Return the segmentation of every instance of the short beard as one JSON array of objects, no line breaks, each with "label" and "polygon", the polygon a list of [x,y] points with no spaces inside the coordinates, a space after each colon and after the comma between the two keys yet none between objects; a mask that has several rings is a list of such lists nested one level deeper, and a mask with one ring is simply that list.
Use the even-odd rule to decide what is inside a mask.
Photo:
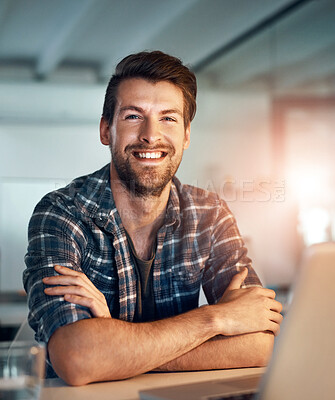
[{"label": "short beard", "polygon": [[[129,193],[137,197],[147,198],[152,197],[160,197],[160,196],[165,188],[173,178],[181,162],[181,157],[175,162],[170,162],[165,170],[161,173],[159,173],[149,166],[142,168],[140,175],[132,168],[128,156],[125,160],[117,150],[116,152],[110,145],[110,149],[112,157],[112,162],[114,166],[122,185],[127,189]],[[176,151],[171,147],[168,147],[169,155],[174,156]],[[130,148],[128,148],[128,153],[126,150],[125,154],[131,153]],[[137,151],[142,146],[136,146]],[[148,148],[142,145],[143,149],[147,149]],[[150,150],[154,150],[151,147]]]}]

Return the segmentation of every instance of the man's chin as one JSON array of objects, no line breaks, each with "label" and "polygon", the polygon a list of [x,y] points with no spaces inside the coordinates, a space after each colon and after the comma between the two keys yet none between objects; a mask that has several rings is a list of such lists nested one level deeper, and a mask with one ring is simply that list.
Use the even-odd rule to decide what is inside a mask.
[{"label": "man's chin", "polygon": [[130,194],[136,197],[159,197],[163,191],[170,183],[179,165],[173,164],[163,167],[142,166],[134,165],[130,162],[126,163],[119,161],[116,153],[116,155],[111,159],[114,160],[113,164],[118,176],[124,187],[128,190]]},{"label": "man's chin", "polygon": [[126,182],[126,185],[129,192],[133,195],[137,197],[159,197],[162,193],[163,191],[170,181],[164,182],[153,182],[152,180],[148,181],[141,179],[141,181],[138,181]]}]

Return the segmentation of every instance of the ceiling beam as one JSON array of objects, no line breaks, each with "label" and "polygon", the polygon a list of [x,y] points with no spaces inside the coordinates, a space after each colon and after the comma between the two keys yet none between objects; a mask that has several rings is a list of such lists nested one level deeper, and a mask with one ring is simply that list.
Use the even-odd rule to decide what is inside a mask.
[{"label": "ceiling beam", "polygon": [[58,15],[59,20],[58,29],[53,38],[39,57],[36,66],[36,75],[40,78],[45,78],[53,71],[54,71],[61,62],[77,38],[74,32],[81,24],[83,20],[94,5],[96,0],[80,0],[82,1],[67,2],[66,10]]},{"label": "ceiling beam", "polygon": [[272,27],[275,23],[281,19],[312,0],[296,0],[292,2],[287,2],[283,7],[276,11],[272,14],[266,16],[266,17],[247,29],[246,31],[242,32],[230,41],[219,48],[215,51],[196,63],[193,68],[196,73],[201,72],[217,60],[224,56],[244,43],[249,41],[253,37]]},{"label": "ceiling beam", "polygon": [[294,18],[281,22],[255,37],[247,43],[224,56],[206,67],[202,73],[208,73],[214,81],[226,87],[231,87],[266,78],[271,77],[272,85],[281,89],[295,86],[311,80],[313,76],[320,76],[322,70],[324,74],[330,73],[334,65],[335,33],[335,27],[333,21],[335,14],[335,8],[327,8],[327,4],[310,2],[310,7],[303,8]]}]

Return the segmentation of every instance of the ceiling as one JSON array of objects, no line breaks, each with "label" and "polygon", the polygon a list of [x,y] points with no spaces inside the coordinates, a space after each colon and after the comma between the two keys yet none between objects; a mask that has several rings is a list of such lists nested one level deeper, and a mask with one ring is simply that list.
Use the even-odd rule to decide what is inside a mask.
[{"label": "ceiling", "polygon": [[212,86],[227,89],[267,89],[277,95],[312,95],[335,96],[335,0],[323,0],[321,1],[306,1],[278,18],[270,24],[264,25],[243,41],[234,46],[230,46],[222,51],[202,68],[202,72],[206,72],[207,79],[212,82]]},{"label": "ceiling", "polygon": [[194,68],[199,67],[214,54],[223,49],[269,19],[273,18],[286,8],[302,1],[279,0],[139,0],[0,0],[0,81],[47,81],[82,82],[87,83],[107,80],[112,74],[117,62],[130,53],[148,49],[159,49],[179,57]]}]

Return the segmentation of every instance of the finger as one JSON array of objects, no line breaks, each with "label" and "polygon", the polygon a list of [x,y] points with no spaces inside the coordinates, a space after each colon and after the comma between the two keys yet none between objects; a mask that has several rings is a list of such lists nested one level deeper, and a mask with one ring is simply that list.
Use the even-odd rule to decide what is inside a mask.
[{"label": "finger", "polygon": [[274,299],[266,298],[265,300],[265,304],[268,309],[279,313],[281,312],[283,308],[282,304],[278,301]]},{"label": "finger", "polygon": [[270,320],[277,323],[277,324],[281,324],[283,320],[283,318],[282,314],[279,314],[281,313],[271,311],[270,314]]},{"label": "finger", "polygon": [[48,285],[72,285],[83,286],[88,288],[91,287],[90,282],[87,281],[84,276],[78,276],[62,275],[58,275],[56,276],[46,277],[42,279],[43,283],[44,283]]},{"label": "finger", "polygon": [[74,287],[74,286],[86,288],[87,291],[93,296],[97,296],[96,293],[96,289],[95,291],[88,282],[87,282],[79,276],[60,275],[56,275],[58,276],[55,276],[43,278],[43,283],[44,283],[48,285],[55,285],[60,288],[66,286],[70,286]]},{"label": "finger", "polygon": [[83,273],[74,270],[74,269],[66,267],[59,265],[55,265],[54,267],[55,271],[63,275],[77,276]]},{"label": "finger", "polygon": [[268,329],[269,331],[274,332],[272,333],[276,336],[278,336],[280,332],[280,324],[276,323],[277,322],[270,321]]},{"label": "finger", "polygon": [[78,281],[77,277],[66,275],[58,275],[56,276],[46,277],[42,279],[43,283],[50,285],[70,285],[78,283]]},{"label": "finger", "polygon": [[93,299],[76,295],[72,294],[67,294],[64,296],[64,300],[75,304],[84,306],[90,309],[94,317],[101,317],[110,318],[111,316],[109,311],[107,307],[105,306],[100,308],[93,300]]},{"label": "finger", "polygon": [[56,286],[43,289],[45,293],[49,295],[58,295],[73,294],[78,295],[83,297],[92,298],[99,302],[101,301],[99,297],[95,296],[95,294],[93,294],[85,288],[81,286]]},{"label": "finger", "polygon": [[270,298],[271,299],[275,299],[276,295],[276,292],[274,290],[265,288],[260,288],[262,292],[262,294],[266,297]]},{"label": "finger", "polygon": [[270,309],[273,311],[277,311],[275,312],[281,313],[283,308],[282,304],[279,301],[273,300],[270,306]]},{"label": "finger", "polygon": [[248,272],[248,270],[246,267],[241,271],[234,275],[229,285],[228,286],[227,290],[233,290],[240,289],[243,282],[247,276]]},{"label": "finger", "polygon": [[74,285],[83,286],[87,288],[91,293],[97,295],[101,293],[98,290],[94,285],[87,277],[84,273],[73,270],[69,268],[56,265],[55,268],[56,272],[62,273],[62,275],[59,275],[43,278],[43,282],[47,284],[60,285]]},{"label": "finger", "polygon": [[280,324],[275,323],[277,322],[269,321],[266,325],[265,331],[271,332],[276,336],[278,336],[280,331]]}]

